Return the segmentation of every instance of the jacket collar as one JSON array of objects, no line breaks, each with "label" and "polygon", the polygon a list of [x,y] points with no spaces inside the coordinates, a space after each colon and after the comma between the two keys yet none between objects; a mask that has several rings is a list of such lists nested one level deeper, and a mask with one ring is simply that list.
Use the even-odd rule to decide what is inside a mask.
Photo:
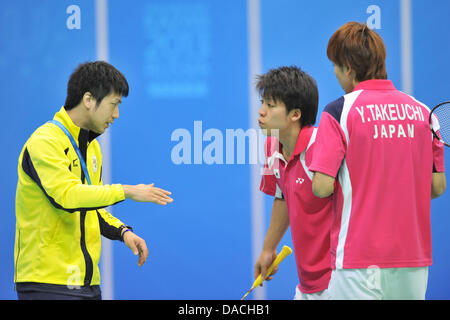
[{"label": "jacket collar", "polygon": [[76,141],[80,141],[80,137],[84,141],[85,139],[89,142],[90,142],[99,136],[100,134],[94,132],[83,129],[75,125],[74,123],[63,106],[55,115],[53,119],[58,121],[62,123],[71,134]]}]

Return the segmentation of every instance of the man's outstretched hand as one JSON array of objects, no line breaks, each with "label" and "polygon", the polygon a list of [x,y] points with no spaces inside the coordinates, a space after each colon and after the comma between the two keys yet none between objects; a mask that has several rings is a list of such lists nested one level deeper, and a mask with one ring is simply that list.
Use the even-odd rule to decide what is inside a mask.
[{"label": "man's outstretched hand", "polygon": [[173,202],[173,199],[168,195],[171,195],[171,192],[165,190],[154,186],[154,183],[148,185],[144,184],[132,185],[122,185],[125,195],[125,197],[139,202],[150,202],[158,204],[163,205]]}]

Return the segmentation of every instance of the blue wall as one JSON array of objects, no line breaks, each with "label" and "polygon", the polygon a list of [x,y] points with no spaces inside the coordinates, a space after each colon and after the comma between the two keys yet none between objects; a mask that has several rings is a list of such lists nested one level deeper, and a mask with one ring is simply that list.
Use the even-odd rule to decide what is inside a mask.
[{"label": "blue wall", "polygon": [[[195,0],[183,1],[109,1],[109,42],[110,62],[125,74],[130,84],[130,96],[124,99],[120,109],[120,118],[111,129],[113,183],[153,183],[173,192],[174,202],[166,207],[126,201],[114,206],[114,215],[134,227],[137,234],[146,239],[150,252],[149,261],[141,268],[137,268],[135,256],[121,243],[114,243],[114,296],[118,299],[239,299],[252,282],[251,231],[249,165],[174,165],[170,152],[177,142],[170,140],[175,129],[185,128],[193,134],[194,121],[202,121],[203,132],[213,127],[225,134],[225,129],[249,128],[248,85],[247,12],[246,1]],[[68,77],[78,63],[96,59],[95,1],[13,1],[0,0],[0,84],[4,119],[0,131],[2,144],[0,206],[4,228],[0,238],[0,299],[15,299],[13,257],[15,224],[14,207],[18,155],[28,136],[41,124],[52,117],[64,102]],[[326,48],[329,37],[342,24],[350,20],[365,21],[372,15],[366,11],[371,4],[381,8],[381,29],[377,30],[385,40],[388,52],[387,63],[389,77],[398,88],[402,88],[400,50],[400,1],[331,1],[261,0],[262,64],[263,71],[282,65],[299,65],[317,79],[320,95],[320,113],[325,105],[343,93],[333,73],[331,64],[326,57]],[[414,96],[430,106],[449,98],[450,78],[444,75],[450,71],[450,31],[445,23],[450,4],[447,0],[412,0]],[[446,280],[450,264],[450,237],[446,227],[450,224],[450,194],[447,190],[443,197],[432,201],[433,263],[430,273],[427,297],[431,299],[449,299],[450,282]],[[294,258],[285,260],[276,278],[266,285],[268,299],[292,299],[297,281]],[[68,30],[66,7],[77,4],[81,10],[81,29]],[[269,222],[272,198],[265,196],[266,226]],[[281,244],[291,245],[290,234],[286,234]],[[448,151],[445,164],[450,165]]]},{"label": "blue wall", "polygon": [[[450,11],[450,2],[445,0],[439,0],[431,2],[415,1],[413,7],[413,16],[414,22],[413,29],[414,87],[415,97],[431,106],[436,105],[440,102],[450,100],[450,78],[446,75],[450,70],[450,41],[450,30],[445,22]],[[428,299],[450,299],[450,281],[446,271],[450,269],[450,235],[446,227],[450,224],[450,192],[448,188],[443,196],[432,201],[431,222],[432,220],[433,264],[430,269],[427,295]],[[446,147],[445,161],[447,170],[446,177],[448,186],[450,176],[448,172],[450,167],[450,150]]]}]

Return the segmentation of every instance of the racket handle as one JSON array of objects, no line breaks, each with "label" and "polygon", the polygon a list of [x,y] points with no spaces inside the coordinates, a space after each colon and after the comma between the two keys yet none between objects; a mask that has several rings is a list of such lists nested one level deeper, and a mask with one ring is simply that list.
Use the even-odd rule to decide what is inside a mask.
[{"label": "racket handle", "polygon": [[[286,257],[292,253],[292,249],[291,248],[287,246],[283,246],[282,250],[281,251],[277,256],[268,269],[267,275],[270,275],[274,268],[280,264]],[[253,284],[252,288],[255,288],[262,284],[262,280],[261,273],[257,278]]]}]

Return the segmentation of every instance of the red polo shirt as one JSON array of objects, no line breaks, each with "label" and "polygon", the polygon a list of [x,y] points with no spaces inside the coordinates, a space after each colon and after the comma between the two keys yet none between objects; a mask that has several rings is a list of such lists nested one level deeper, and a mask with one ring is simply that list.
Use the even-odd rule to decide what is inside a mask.
[{"label": "red polo shirt", "polygon": [[317,198],[312,191],[312,173],[309,168],[314,150],[314,144],[317,128],[309,126],[302,129],[297,140],[295,149],[288,162],[281,153],[282,147],[276,138],[268,137],[266,141],[266,157],[260,190],[269,195],[285,199],[288,211],[291,231],[299,281],[299,289],[304,293],[314,293],[327,289],[331,274],[330,258],[330,230],[332,219],[332,206],[330,197],[323,199]]},{"label": "red polo shirt", "polygon": [[316,152],[309,170],[321,172],[336,178],[337,188],[334,194],[335,203],[331,231],[332,268],[367,268],[374,265],[383,268],[422,267],[432,265],[431,224],[430,212],[432,172],[445,172],[444,153],[444,146],[431,134],[429,120],[430,109],[425,105],[411,96],[397,90],[390,80],[364,80],[351,92],[328,104],[322,114],[315,144]]}]

